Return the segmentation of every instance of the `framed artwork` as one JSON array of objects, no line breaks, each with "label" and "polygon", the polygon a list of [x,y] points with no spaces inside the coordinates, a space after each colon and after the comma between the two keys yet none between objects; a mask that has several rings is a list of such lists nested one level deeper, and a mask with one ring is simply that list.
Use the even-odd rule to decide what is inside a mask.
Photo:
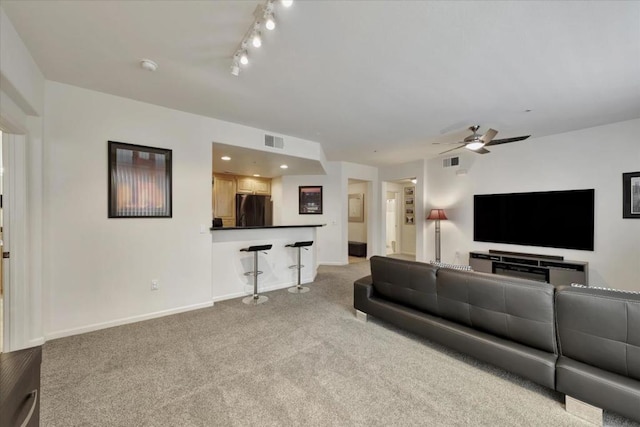
[{"label": "framed artwork", "polygon": [[640,172],[631,172],[629,173],[623,173],[623,218],[633,218],[637,219],[640,218]]},{"label": "framed artwork", "polygon": [[108,141],[108,218],[172,218],[172,150]]},{"label": "framed artwork", "polygon": [[360,193],[355,194],[349,194],[348,199],[348,222],[364,222],[364,194]]},{"label": "framed artwork", "polygon": [[322,195],[322,186],[299,186],[299,214],[323,214]]}]

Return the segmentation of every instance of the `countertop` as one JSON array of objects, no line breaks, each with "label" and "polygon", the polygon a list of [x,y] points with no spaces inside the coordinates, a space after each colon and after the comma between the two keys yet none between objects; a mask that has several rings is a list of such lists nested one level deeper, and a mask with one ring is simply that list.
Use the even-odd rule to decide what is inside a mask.
[{"label": "countertop", "polygon": [[209,229],[213,231],[234,230],[239,230],[262,229],[266,229],[289,228],[296,228],[317,227],[321,227],[327,224],[307,224],[305,225],[287,225],[265,226],[256,226],[234,227],[213,227]]}]

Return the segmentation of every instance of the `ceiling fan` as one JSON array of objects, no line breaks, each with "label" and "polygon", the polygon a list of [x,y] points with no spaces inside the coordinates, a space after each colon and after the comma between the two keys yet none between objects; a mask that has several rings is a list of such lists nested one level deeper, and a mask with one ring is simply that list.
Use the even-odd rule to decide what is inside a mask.
[{"label": "ceiling fan", "polygon": [[461,148],[465,148],[480,154],[485,154],[491,152],[484,147],[502,144],[524,140],[530,137],[530,135],[510,138],[498,139],[492,139],[497,135],[498,131],[490,129],[483,135],[479,135],[477,131],[480,127],[478,124],[467,128],[473,132],[473,134],[467,137],[458,143],[463,144],[451,149],[438,154],[442,154],[450,152]]}]

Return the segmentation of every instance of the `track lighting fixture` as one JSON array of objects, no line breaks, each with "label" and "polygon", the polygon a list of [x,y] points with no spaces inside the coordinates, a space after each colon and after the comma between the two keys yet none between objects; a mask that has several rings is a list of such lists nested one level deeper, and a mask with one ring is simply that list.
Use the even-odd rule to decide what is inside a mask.
[{"label": "track lighting fixture", "polygon": [[[249,62],[247,49],[250,45],[253,47],[258,48],[262,46],[262,35],[261,30],[262,26],[270,31],[274,30],[276,26],[274,11],[276,0],[267,0],[264,5],[259,5],[254,12],[255,19],[243,38],[238,48],[234,54],[231,69],[231,75],[238,76],[243,66],[247,66]],[[283,1],[280,3],[285,7],[291,7],[293,0]]]}]

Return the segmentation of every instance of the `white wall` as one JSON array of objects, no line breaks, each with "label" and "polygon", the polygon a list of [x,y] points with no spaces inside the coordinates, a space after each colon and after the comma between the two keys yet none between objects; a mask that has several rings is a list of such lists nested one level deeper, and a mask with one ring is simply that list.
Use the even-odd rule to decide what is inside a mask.
[{"label": "white wall", "polygon": [[363,208],[364,212],[364,222],[348,222],[348,240],[350,241],[367,242],[367,223],[369,219],[368,207],[366,203],[369,197],[368,190],[368,184],[365,182],[359,182],[355,183],[348,184],[348,194],[363,194],[363,198],[364,204]]},{"label": "white wall", "polygon": [[[346,228],[343,224],[343,200],[346,196],[346,183],[345,190],[341,190],[342,176],[342,165],[338,162],[328,162],[324,165],[328,175],[312,175],[282,176],[282,202],[281,223],[291,225],[318,224],[325,224],[317,229],[317,239],[315,243],[317,251],[317,259],[319,264],[341,265],[346,262]],[[323,214],[298,214],[298,186],[323,186]]]},{"label": "white wall", "polygon": [[[442,262],[468,263],[468,251],[495,249],[541,254],[562,255],[566,260],[589,261],[589,284],[640,291],[640,220],[622,219],[622,172],[640,171],[640,119],[613,124],[493,147],[490,154],[478,155],[462,152],[460,168],[468,171],[467,175],[456,175],[456,168],[442,169],[441,158],[428,161],[427,174],[428,208],[435,207],[445,208],[449,221],[442,221]],[[473,241],[473,194],[584,189],[595,188],[595,248],[594,252],[476,242]],[[434,257],[434,249],[430,243],[427,247],[427,258]],[[428,236],[434,233],[433,224],[427,224]]]},{"label": "white wall", "polygon": [[[47,81],[45,103],[45,185],[46,224],[44,249],[47,256],[45,262],[46,292],[44,321],[47,337],[58,337],[208,305],[222,291],[212,271],[210,226],[211,222],[211,141],[217,141],[262,149],[264,131],[57,83]],[[107,144],[108,140],[173,149],[173,219],[107,219]],[[307,155],[321,152],[315,142],[297,140],[285,154],[289,155],[302,150]],[[151,279],[159,279],[159,291],[150,291]],[[329,200],[324,212],[337,212],[337,208]],[[297,186],[294,203],[289,205],[297,212]]]}]

